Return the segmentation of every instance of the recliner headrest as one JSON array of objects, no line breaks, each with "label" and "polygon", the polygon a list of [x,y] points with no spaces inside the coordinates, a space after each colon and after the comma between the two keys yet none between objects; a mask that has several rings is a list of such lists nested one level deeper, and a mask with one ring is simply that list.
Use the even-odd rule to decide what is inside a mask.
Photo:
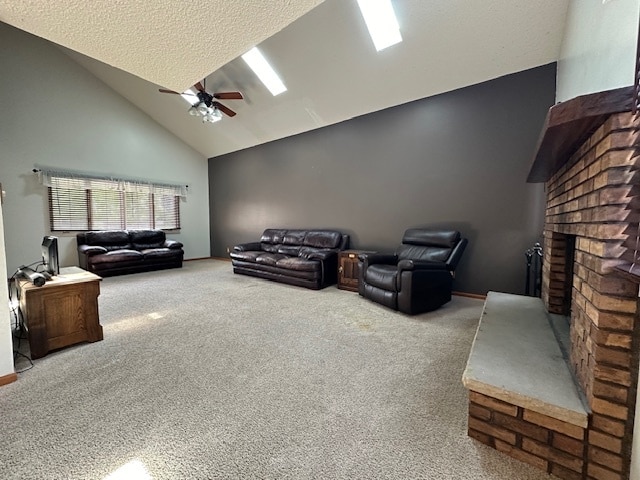
[{"label": "recliner headrest", "polygon": [[404,234],[402,243],[418,245],[452,248],[458,243],[461,237],[460,232],[453,230],[412,229],[407,229]]}]

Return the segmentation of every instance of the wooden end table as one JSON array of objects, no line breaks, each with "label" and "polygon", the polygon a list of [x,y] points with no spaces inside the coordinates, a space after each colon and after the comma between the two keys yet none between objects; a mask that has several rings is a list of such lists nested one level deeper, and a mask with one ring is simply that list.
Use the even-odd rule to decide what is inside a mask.
[{"label": "wooden end table", "polygon": [[24,279],[19,279],[17,285],[20,297],[20,309],[28,337],[32,359],[41,358],[50,351],[82,342],[95,342],[103,339],[103,330],[99,322],[98,301],[101,277],[76,267],[60,268],[60,274],[47,281],[44,286],[38,287]]},{"label": "wooden end table", "polygon": [[339,252],[338,257],[338,280],[337,287],[340,289],[354,292],[358,292],[359,282],[359,255],[365,253],[374,253],[373,251],[352,249]]}]

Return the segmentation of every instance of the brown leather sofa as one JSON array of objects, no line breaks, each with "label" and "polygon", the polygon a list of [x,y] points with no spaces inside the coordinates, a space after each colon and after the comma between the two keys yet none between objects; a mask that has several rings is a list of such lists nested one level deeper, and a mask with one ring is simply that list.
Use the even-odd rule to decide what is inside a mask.
[{"label": "brown leather sofa", "polygon": [[182,243],[172,240],[167,240],[164,230],[109,230],[107,231],[90,231],[77,234],[77,247],[80,267],[102,277],[162,269],[182,267],[184,252]]},{"label": "brown leather sofa", "polygon": [[230,253],[234,273],[249,275],[312,289],[320,289],[337,282],[338,251],[348,248],[349,236],[340,232],[331,230],[308,230],[266,229],[262,235],[260,241],[236,245]]}]

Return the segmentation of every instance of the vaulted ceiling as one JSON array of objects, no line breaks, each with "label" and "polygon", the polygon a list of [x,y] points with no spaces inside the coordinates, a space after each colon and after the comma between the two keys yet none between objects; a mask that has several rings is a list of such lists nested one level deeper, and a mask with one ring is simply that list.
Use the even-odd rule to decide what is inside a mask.
[{"label": "vaulted ceiling", "polygon": [[[218,0],[127,2],[64,0],[29,0],[0,0],[0,20],[64,46],[68,54],[91,72],[205,157],[212,157],[339,122],[354,117],[556,61],[560,51],[569,0],[394,0],[394,7],[404,41],[379,52],[375,50],[355,0],[246,0],[230,2]],[[180,96],[158,93],[159,87],[182,91],[203,78],[209,91],[240,90],[246,99],[221,101],[238,114],[209,125],[187,114],[188,105]],[[273,97],[238,56],[257,44],[288,87],[288,91]]]}]

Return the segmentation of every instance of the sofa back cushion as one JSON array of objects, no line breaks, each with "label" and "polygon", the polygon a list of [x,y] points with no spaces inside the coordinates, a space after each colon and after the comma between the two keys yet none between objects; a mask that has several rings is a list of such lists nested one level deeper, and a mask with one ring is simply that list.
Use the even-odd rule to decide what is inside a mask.
[{"label": "sofa back cushion", "polygon": [[286,245],[291,245],[300,246],[304,244],[304,241],[307,234],[307,230],[287,230],[287,231],[282,242]]},{"label": "sofa back cushion", "polygon": [[86,232],[85,237],[86,244],[92,246],[103,246],[107,251],[111,251],[131,248],[129,233],[125,230],[108,230],[106,231],[94,231]]},{"label": "sofa back cushion", "polygon": [[318,248],[338,248],[342,240],[342,235],[340,232],[327,230],[312,230],[307,232],[304,241],[304,245],[306,246]]},{"label": "sofa back cushion", "polygon": [[285,247],[301,247],[301,246],[325,249],[339,248],[343,241],[343,236],[339,231],[325,230],[301,230],[297,229],[293,230],[281,229],[266,229],[263,233],[260,240],[262,250],[274,253],[281,253],[286,250],[288,254],[293,254],[294,250]]},{"label": "sofa back cushion", "polygon": [[284,238],[287,231],[283,229],[266,229],[262,234],[260,242],[263,243],[276,244],[280,244],[284,242]]},{"label": "sofa back cushion", "polygon": [[165,232],[161,230],[130,230],[129,232],[132,244],[134,249],[139,250],[156,248],[160,248],[164,246],[166,238]]},{"label": "sofa back cushion", "polygon": [[283,243],[286,232],[286,230],[282,229],[266,229],[263,233],[260,240],[261,244],[261,249],[266,252],[277,253],[278,251],[279,245]]}]

